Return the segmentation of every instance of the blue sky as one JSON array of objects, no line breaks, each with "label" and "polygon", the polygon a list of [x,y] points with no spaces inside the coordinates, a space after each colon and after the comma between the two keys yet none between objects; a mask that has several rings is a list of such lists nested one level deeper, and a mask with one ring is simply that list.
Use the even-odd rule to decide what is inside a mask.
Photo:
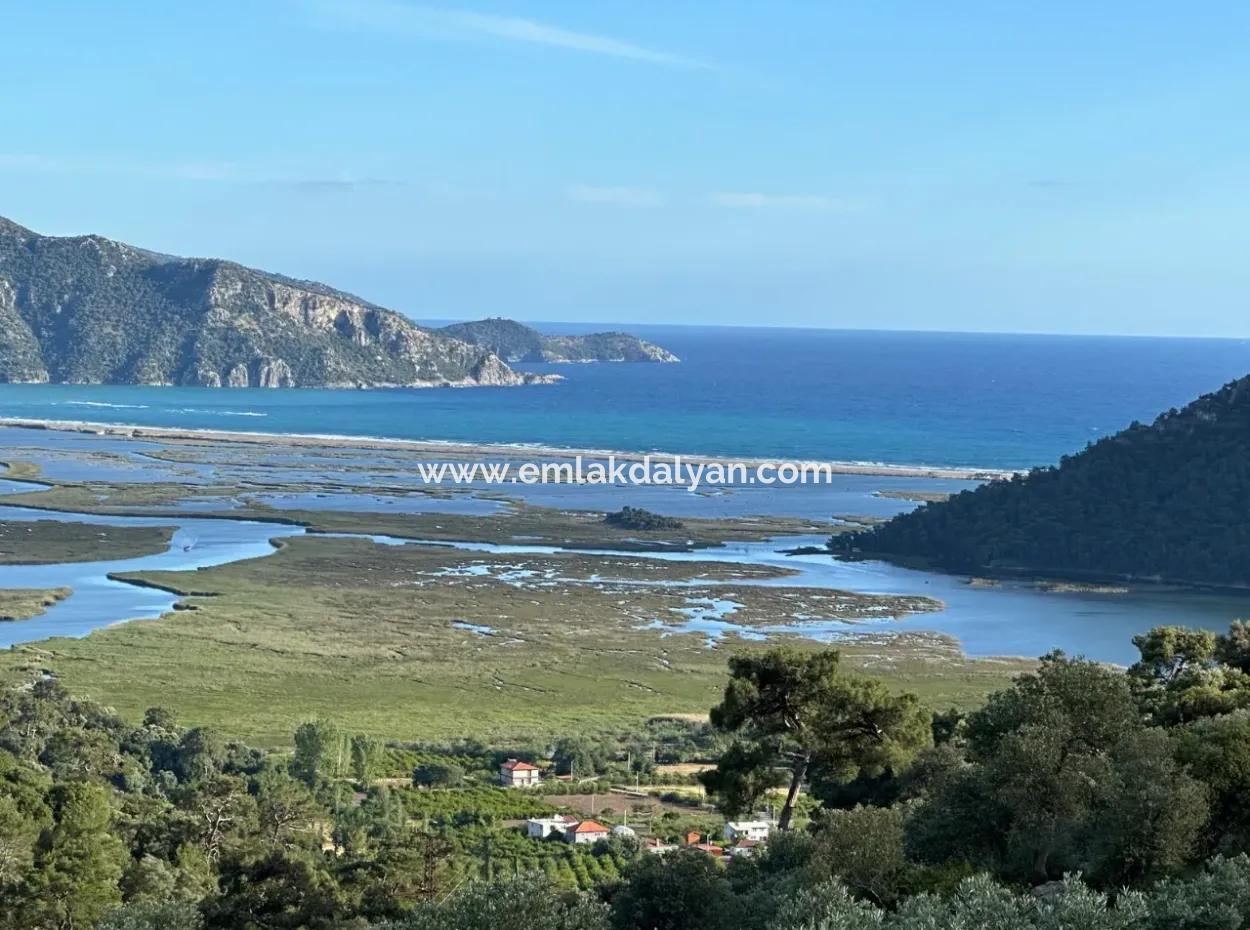
[{"label": "blue sky", "polygon": [[434,6],[390,0],[263,0],[205,3],[48,1],[5,4],[5,54],[0,57],[0,213],[48,234],[97,232],[163,251],[223,257],[336,285],[425,319],[503,314],[524,319],[1250,336],[1250,63],[1245,56],[1250,4],[1123,2],[653,2],[521,2]]}]

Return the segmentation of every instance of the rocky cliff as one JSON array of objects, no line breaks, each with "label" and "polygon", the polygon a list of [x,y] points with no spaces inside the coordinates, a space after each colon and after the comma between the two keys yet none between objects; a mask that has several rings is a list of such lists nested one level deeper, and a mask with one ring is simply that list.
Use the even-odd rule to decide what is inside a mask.
[{"label": "rocky cliff", "polygon": [[506,386],[547,382],[552,378],[518,373],[487,348],[418,326],[402,315],[326,286],[254,270],[228,261],[169,257],[97,236],[44,237],[0,217],[0,381],[270,387]]}]

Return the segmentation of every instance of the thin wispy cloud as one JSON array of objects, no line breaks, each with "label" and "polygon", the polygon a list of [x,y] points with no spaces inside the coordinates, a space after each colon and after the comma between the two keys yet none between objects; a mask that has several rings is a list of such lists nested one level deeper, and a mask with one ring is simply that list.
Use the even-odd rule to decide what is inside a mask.
[{"label": "thin wispy cloud", "polygon": [[662,205],[665,201],[664,194],[654,189],[633,187],[574,185],[565,190],[567,197],[578,203],[635,207],[653,207]]},{"label": "thin wispy cloud", "polygon": [[843,211],[851,209],[851,204],[838,198],[817,194],[771,194],[756,192],[719,192],[710,195],[709,200],[713,205],[730,208],[753,209],[781,209],[823,211]]},{"label": "thin wispy cloud", "polygon": [[104,158],[71,158],[33,153],[0,153],[0,167],[51,174],[154,179],[203,182],[225,182],[239,180],[240,174],[238,166],[231,162],[148,162],[140,160],[123,160]]},{"label": "thin wispy cloud", "polygon": [[695,59],[649,48],[621,39],[576,31],[521,17],[482,13],[466,10],[441,8],[405,3],[398,0],[307,0],[306,5],[318,19],[329,23],[379,31],[390,35],[403,34],[444,41],[462,41],[487,39],[536,45],[673,67],[697,69],[706,68],[706,64]]},{"label": "thin wispy cloud", "polygon": [[201,184],[248,185],[312,192],[348,192],[373,188],[405,186],[404,181],[342,173],[334,175],[303,174],[296,171],[286,174],[261,171],[242,166],[234,162],[216,161],[185,162],[181,161],[159,162],[94,158],[68,158],[29,153],[0,153],[0,168],[57,175],[181,182]]},{"label": "thin wispy cloud", "polygon": [[333,177],[262,177],[249,182],[263,186],[290,189],[303,192],[316,193],[346,193],[376,189],[410,187],[407,182],[395,179],[372,177],[357,177],[347,174]]}]

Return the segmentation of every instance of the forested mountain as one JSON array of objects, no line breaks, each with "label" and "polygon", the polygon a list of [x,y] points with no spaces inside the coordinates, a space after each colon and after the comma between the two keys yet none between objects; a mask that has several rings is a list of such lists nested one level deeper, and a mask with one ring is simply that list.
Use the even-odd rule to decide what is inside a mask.
[{"label": "forested mountain", "polygon": [[491,351],[418,326],[402,315],[324,285],[254,270],[228,261],[169,257],[97,236],[44,237],[0,217],[0,381],[286,387],[291,386],[370,386],[513,385],[549,379],[514,372]]},{"label": "forested mountain", "polygon": [[1011,480],[992,482],[939,503],[932,503],[861,533],[834,538],[829,545],[836,551],[918,559],[938,567],[961,572],[1018,572],[1077,577],[1126,577],[1221,585],[1250,585],[1250,378],[1243,378],[1178,410],[1167,411],[1148,426],[1136,423],[1051,467],[1039,468]]},{"label": "forested mountain", "polygon": [[674,362],[680,361],[672,353],[657,345],[622,332],[610,332],[573,336],[545,335],[532,328],[511,320],[493,318],[484,320],[454,324],[440,329],[441,333],[490,350],[507,362]]}]

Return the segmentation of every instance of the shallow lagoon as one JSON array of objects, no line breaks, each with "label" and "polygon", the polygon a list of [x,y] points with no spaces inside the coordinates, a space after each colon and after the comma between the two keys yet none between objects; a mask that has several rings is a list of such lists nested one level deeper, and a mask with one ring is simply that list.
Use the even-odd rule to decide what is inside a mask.
[{"label": "shallow lagoon", "polygon": [[[781,548],[820,544],[823,538],[791,537],[687,552],[642,553],[637,557],[676,561],[722,561],[771,566],[800,572],[796,577],[739,580],[731,584],[828,588],[871,594],[916,595],[937,599],[947,605],[941,611],[875,620],[837,621],[815,617],[786,627],[750,627],[751,633],[789,633],[825,642],[860,633],[940,632],[957,638],[966,654],[976,657],[1007,656],[1037,657],[1056,648],[1102,661],[1126,664],[1136,659],[1131,637],[1158,625],[1185,624],[1223,632],[1232,620],[1250,615],[1250,596],[1145,589],[1127,594],[1059,593],[1041,590],[1025,583],[1006,582],[992,587],[973,586],[963,577],[908,569],[878,561],[847,562],[820,555],[787,556]],[[709,610],[697,611],[686,619],[662,618],[657,626],[668,632],[697,632],[722,637],[743,629],[732,622],[732,613],[718,608],[719,601]],[[545,554],[561,551],[554,547],[466,543],[457,547],[468,550],[515,554]],[[619,555],[606,549],[598,554]]]},{"label": "shallow lagoon", "polygon": [[[799,570],[799,577],[738,583],[822,587],[874,594],[923,595],[945,602],[946,610],[905,617],[848,623],[813,617],[786,629],[741,628],[730,613],[705,609],[656,619],[666,632],[702,632],[715,637],[796,633],[826,642],[857,633],[941,632],[956,637],[969,655],[1037,655],[1055,648],[1113,662],[1133,661],[1132,636],[1158,624],[1181,623],[1222,631],[1232,619],[1250,615],[1250,598],[1202,593],[1146,590],[1125,594],[1051,593],[1020,584],[973,588],[964,578],[910,570],[879,562],[838,562],[824,555],[786,556],[778,549],[823,542],[822,536],[743,544],[693,552],[629,553],[629,557],[750,563]],[[124,517],[66,514],[4,506],[0,518],[10,520],[64,519],[99,525],[178,526],[169,551],[144,558],[44,566],[0,566],[0,587],[72,588],[75,593],[34,620],[0,624],[0,646],[57,636],[82,636],[96,628],[131,619],[154,618],[171,609],[177,598],[170,594],[108,579],[110,573],[156,570],[186,571],[272,554],[271,539],[304,535],[302,527],[210,517],[235,506],[235,500],[225,496],[187,500],[179,517]],[[846,475],[831,486],[722,489],[724,493],[694,494],[680,489],[555,485],[521,488],[516,497],[559,508],[609,510],[628,504],[684,516],[731,516],[760,513],[802,516],[844,514],[886,516],[916,506],[913,502],[875,495],[882,489],[959,491],[967,482]],[[112,480],[110,456],[123,456],[126,480],[171,480],[172,474],[193,471],[200,481],[221,480],[217,469],[256,474],[257,455],[206,465],[173,464],[152,458],[157,443],[77,434],[0,429],[0,450],[22,459],[37,440],[52,449],[34,459],[78,480]],[[468,488],[453,497],[386,494],[244,492],[281,509],[421,510],[467,514],[491,514],[507,504],[477,497]],[[379,478],[367,468],[372,453],[342,457],[332,476],[361,486]],[[324,472],[325,458],[310,450],[313,472],[288,459],[279,470],[303,481]],[[518,541],[510,546],[464,544],[462,549],[528,554],[559,551]],[[0,495],[30,491],[35,484],[0,479]],[[401,464],[389,455],[377,463],[388,485]],[[382,544],[403,544],[407,541],[383,536],[364,536]],[[594,576],[576,581],[596,584]]]},{"label": "shallow lagoon", "polygon": [[[1021,655],[1034,657],[1057,647],[1104,661],[1125,663],[1134,659],[1131,636],[1159,624],[1180,622],[1222,631],[1232,619],[1250,614],[1250,598],[1183,592],[1142,592],[1122,595],[1047,593],[1019,583],[975,588],[961,578],[900,568],[883,562],[841,562],[822,555],[786,556],[779,547],[818,542],[818,538],[790,538],[689,552],[627,553],[629,557],[679,561],[717,561],[767,565],[799,570],[798,577],[745,580],[732,583],[845,589],[862,593],[923,595],[945,602],[945,610],[892,619],[845,622],[812,618],[794,626],[751,629],[748,634],[792,633],[827,642],[861,632],[886,633],[933,631],[953,635],[971,656]],[[0,566],[0,587],[42,588],[71,587],[75,593],[34,620],[0,625],[0,647],[58,636],[80,636],[120,621],[158,617],[171,609],[177,598],[169,593],[109,579],[109,573],[149,570],[188,571],[274,553],[270,540],[306,534],[301,527],[247,521],[204,518],[115,517],[4,508],[5,520],[70,519],[97,525],[178,526],[168,552],[134,559],[39,566]],[[659,625],[668,632],[736,633],[731,610],[720,602],[694,611],[686,618],[663,618]],[[522,555],[560,552],[559,547],[462,543],[455,548]],[[421,544],[383,536],[364,536],[378,543]],[[623,555],[614,550],[578,551],[583,555]]]}]

